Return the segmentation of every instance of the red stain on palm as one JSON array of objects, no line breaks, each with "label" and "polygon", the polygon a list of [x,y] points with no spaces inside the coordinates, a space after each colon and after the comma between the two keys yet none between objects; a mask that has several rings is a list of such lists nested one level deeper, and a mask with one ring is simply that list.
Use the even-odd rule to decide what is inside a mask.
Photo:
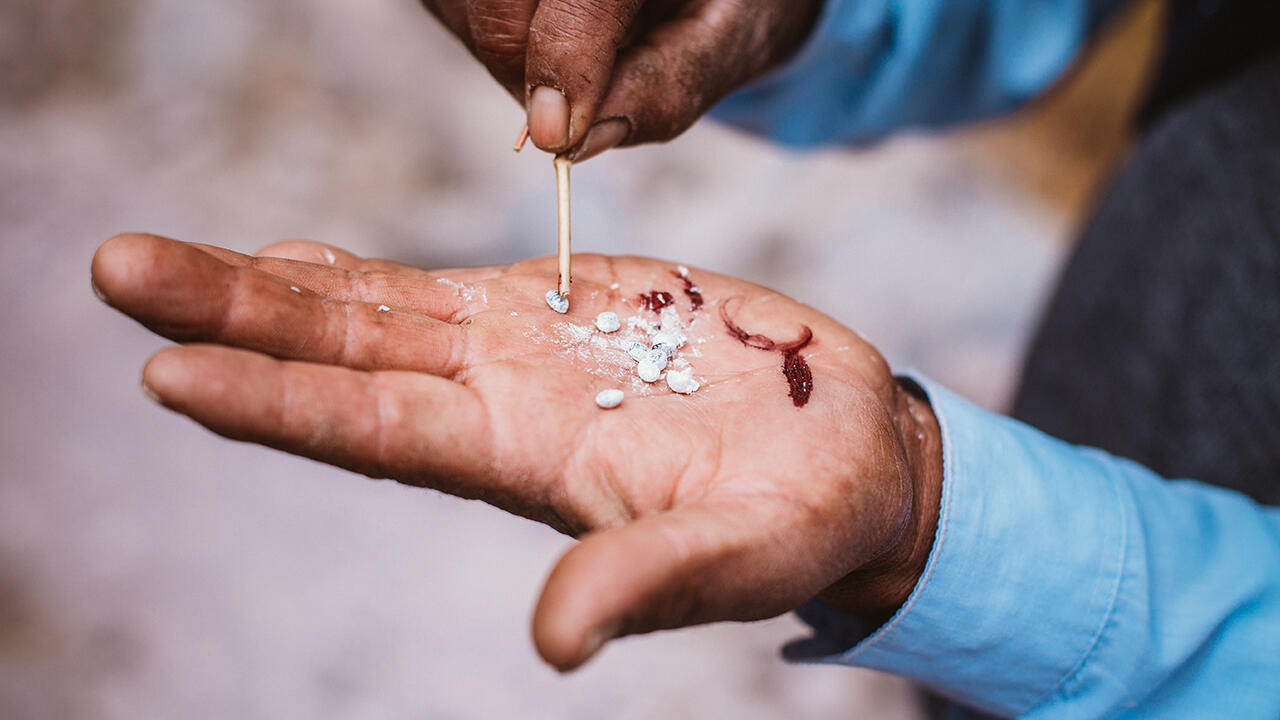
[{"label": "red stain on palm", "polygon": [[683,288],[684,292],[691,302],[691,309],[696,312],[702,308],[704,304],[704,299],[700,290],[692,281],[687,274],[683,274],[677,271],[673,271],[672,275],[683,283]]},{"label": "red stain on palm", "polygon": [[796,407],[803,407],[808,401],[813,391],[813,378],[811,370],[806,360],[800,355],[798,350],[783,352],[783,373],[789,384],[789,395]]},{"label": "red stain on palm", "polygon": [[652,290],[647,293],[639,295],[640,304],[642,309],[658,312],[674,303],[674,297],[670,292],[656,290]]},{"label": "red stain on palm", "polygon": [[796,340],[785,343],[779,343],[763,335],[749,333],[733,322],[728,313],[727,304],[722,304],[720,308],[721,318],[729,334],[741,342],[744,346],[761,350],[781,353],[783,361],[782,371],[789,387],[789,396],[796,407],[802,407],[809,401],[814,387],[811,369],[804,357],[799,353],[814,340],[812,330],[807,326],[802,326],[801,334]]}]

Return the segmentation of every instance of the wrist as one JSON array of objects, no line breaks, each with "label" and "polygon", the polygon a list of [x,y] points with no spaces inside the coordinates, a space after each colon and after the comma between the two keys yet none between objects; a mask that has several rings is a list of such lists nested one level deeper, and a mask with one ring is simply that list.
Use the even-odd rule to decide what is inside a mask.
[{"label": "wrist", "polygon": [[898,537],[892,538],[883,552],[819,594],[819,598],[832,607],[872,623],[884,623],[907,601],[923,573],[932,549],[938,523],[943,477],[941,431],[936,417],[926,395],[913,383],[907,380],[896,383],[893,404],[893,412],[904,459],[909,469],[912,487],[906,525]]}]

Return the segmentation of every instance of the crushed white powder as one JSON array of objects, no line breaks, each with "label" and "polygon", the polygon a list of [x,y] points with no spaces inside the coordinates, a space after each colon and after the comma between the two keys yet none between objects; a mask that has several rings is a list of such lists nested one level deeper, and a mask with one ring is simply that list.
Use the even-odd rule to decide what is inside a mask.
[{"label": "crushed white powder", "polygon": [[660,315],[660,328],[662,332],[672,336],[675,340],[678,347],[682,346],[686,343],[687,338],[684,332],[684,324],[679,315],[678,311],[673,307],[669,307],[663,309]]},{"label": "crushed white powder", "polygon": [[487,305],[487,293],[484,288],[472,286],[468,285],[445,278],[437,278],[435,282],[453,288],[461,299],[468,304],[478,302]]},{"label": "crushed white powder", "polygon": [[592,327],[579,325],[571,322],[559,322],[553,326],[566,342],[573,345],[578,345],[590,342],[594,334]]},{"label": "crushed white powder", "polygon": [[[529,328],[523,332],[524,341],[533,346],[548,345],[553,352],[567,358],[576,366],[597,377],[606,379],[613,383],[623,383],[634,378],[634,363],[625,353],[625,345],[620,338],[599,333],[593,325],[580,325],[567,320],[553,323],[547,329]],[[638,389],[641,384],[638,380],[634,383]]]}]

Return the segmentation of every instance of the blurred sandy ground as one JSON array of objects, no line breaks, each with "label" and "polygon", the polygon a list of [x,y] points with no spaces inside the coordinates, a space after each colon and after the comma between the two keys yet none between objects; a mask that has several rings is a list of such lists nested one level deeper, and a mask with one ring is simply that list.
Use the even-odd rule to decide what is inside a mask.
[{"label": "blurred sandy ground", "polygon": [[[226,442],[149,404],[137,389],[138,367],[162,342],[97,303],[89,292],[88,263],[95,244],[118,230],[143,230],[250,251],[273,240],[302,236],[427,266],[507,262],[552,250],[553,188],[546,156],[509,152],[522,115],[411,0],[219,0],[0,0],[0,308],[0,715],[6,718],[446,718],[919,717],[902,682],[846,669],[784,666],[775,656],[778,644],[802,631],[791,617],[749,626],[720,626],[623,641],[578,675],[559,677],[537,661],[527,636],[527,616],[543,575],[566,542],[554,533],[475,504],[378,483],[262,449]],[[720,128],[702,125],[672,146],[615,153],[576,172],[576,238],[582,250],[652,254],[743,276],[799,296],[863,331],[899,366],[915,365],[989,407],[1006,403],[1026,337],[1097,180],[1125,147],[1124,120],[1149,52],[1155,7],[1149,4],[1063,92],[1014,118],[944,139],[904,138],[874,149],[793,156]]]}]

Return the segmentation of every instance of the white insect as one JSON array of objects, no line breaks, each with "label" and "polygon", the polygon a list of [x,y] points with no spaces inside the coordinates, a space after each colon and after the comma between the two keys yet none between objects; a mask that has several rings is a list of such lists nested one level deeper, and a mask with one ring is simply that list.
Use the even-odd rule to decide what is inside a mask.
[{"label": "white insect", "polygon": [[607,311],[599,314],[596,319],[596,327],[602,332],[607,333],[611,333],[615,332],[621,328],[621,321],[616,313]]},{"label": "white insect", "polygon": [[700,388],[700,384],[693,378],[693,372],[692,368],[687,368],[683,370],[674,370],[667,373],[666,378],[667,383],[670,389],[675,392],[681,394],[690,394],[696,391]]},{"label": "white insect", "polygon": [[553,289],[547,292],[545,298],[549,307],[556,312],[562,314],[566,314],[569,309],[569,301],[567,297],[561,296],[558,290]]},{"label": "white insect", "polygon": [[611,409],[616,408],[623,402],[624,396],[623,391],[616,389],[608,389],[602,391],[596,395],[595,401],[598,406],[603,409]]},{"label": "white insect", "polygon": [[390,307],[382,303],[377,309],[378,312],[383,312],[383,313],[392,311]]}]

